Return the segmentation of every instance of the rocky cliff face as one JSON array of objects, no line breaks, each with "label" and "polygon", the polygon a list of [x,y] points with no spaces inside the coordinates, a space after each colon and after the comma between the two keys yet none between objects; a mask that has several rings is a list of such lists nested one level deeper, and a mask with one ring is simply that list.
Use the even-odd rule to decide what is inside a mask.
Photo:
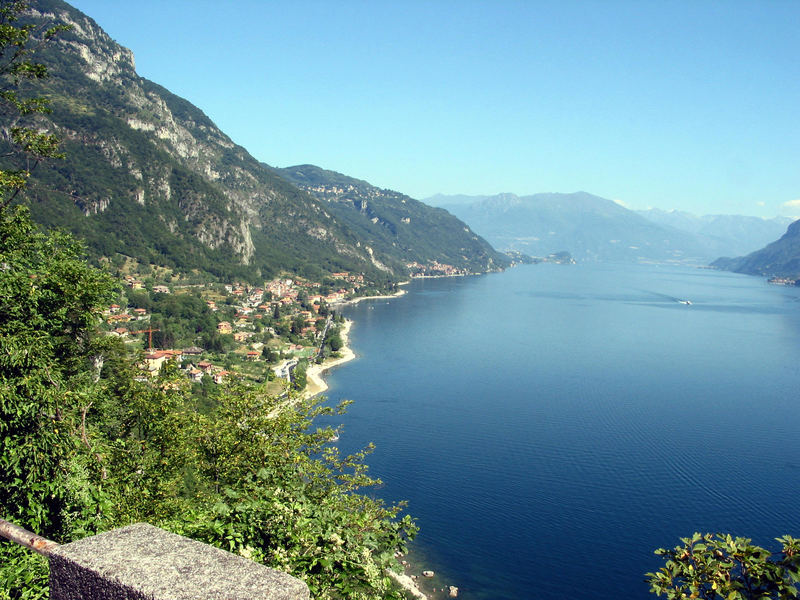
[{"label": "rocky cliff face", "polygon": [[[229,278],[243,276],[253,279],[286,271],[315,276],[341,270],[364,272],[374,282],[400,279],[407,274],[406,264],[417,260],[457,264],[474,272],[502,267],[505,259],[451,215],[395,193],[388,209],[384,192],[374,195],[371,186],[357,191],[367,197],[320,197],[287,181],[284,174],[259,162],[222,132],[199,108],[136,73],[133,52],[117,44],[90,18],[60,0],[33,0],[30,20],[44,24],[65,23],[73,27],[35,55],[50,68],[51,77],[33,91],[51,98],[52,122],[62,138],[67,160],[51,162],[38,168],[30,194],[33,216],[46,226],[66,227],[87,240],[94,253],[110,257],[123,255],[184,270],[200,270]],[[414,211],[399,210],[406,202]],[[431,235],[442,228],[448,235]],[[363,220],[353,219],[350,213],[360,214]]]},{"label": "rocky cliff face", "polygon": [[221,275],[227,269],[262,276],[281,270],[348,270],[371,271],[394,277],[402,276],[402,265],[396,258],[370,254],[367,242],[338,222],[317,198],[289,184],[234,143],[201,110],[158,85],[137,76],[133,53],[114,42],[93,20],[59,0],[33,1],[30,18],[37,23],[65,23],[73,27],[35,56],[50,68],[51,77],[33,92],[50,96],[54,127],[61,136],[68,159],[39,167],[31,192],[34,217],[46,225],[65,226],[86,239],[99,255],[122,254],[183,269],[206,269]]}]

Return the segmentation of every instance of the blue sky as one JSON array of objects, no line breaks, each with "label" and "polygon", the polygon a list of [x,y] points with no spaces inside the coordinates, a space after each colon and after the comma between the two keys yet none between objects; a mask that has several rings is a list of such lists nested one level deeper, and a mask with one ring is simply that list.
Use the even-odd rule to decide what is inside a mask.
[{"label": "blue sky", "polygon": [[227,134],[261,160],[276,167],[311,162],[421,199],[436,194],[477,194],[587,191],[638,208],[682,209],[699,214],[800,215],[800,1],[511,1],[308,1],[136,0],[77,0],[71,3],[97,21],[116,41],[134,51],[138,72],[199,106]]}]

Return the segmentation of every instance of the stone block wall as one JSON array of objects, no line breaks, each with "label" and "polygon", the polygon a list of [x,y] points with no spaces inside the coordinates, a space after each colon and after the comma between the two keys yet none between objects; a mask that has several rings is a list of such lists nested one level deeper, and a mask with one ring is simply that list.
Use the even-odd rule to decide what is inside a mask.
[{"label": "stone block wall", "polygon": [[309,600],[309,591],[305,583],[288,575],[219,549],[165,531],[147,524],[136,524],[56,547],[49,554],[51,600],[208,600]]}]

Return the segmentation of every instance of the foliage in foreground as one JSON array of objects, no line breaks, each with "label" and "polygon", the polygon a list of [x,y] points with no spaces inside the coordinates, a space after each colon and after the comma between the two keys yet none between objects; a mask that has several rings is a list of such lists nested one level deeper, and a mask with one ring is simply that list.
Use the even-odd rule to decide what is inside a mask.
[{"label": "foliage in foreground", "polygon": [[[138,370],[120,342],[98,334],[99,313],[116,296],[117,282],[85,262],[84,246],[66,233],[40,233],[26,210],[13,204],[38,161],[59,157],[57,140],[37,118],[48,110],[42,98],[25,99],[18,93],[21,81],[47,77],[47,69],[30,60],[28,44],[35,33],[42,44],[66,28],[57,26],[42,32],[16,22],[27,6],[23,1],[0,0],[0,107],[4,169],[0,171],[0,516],[61,543],[142,520],[207,541],[305,579],[315,598],[373,599],[402,597],[389,583],[384,570],[399,567],[394,555],[416,531],[409,517],[399,518],[400,506],[389,506],[357,491],[378,483],[367,476],[363,452],[343,458],[328,442],[335,437],[331,429],[313,429],[314,418],[334,411],[310,400],[290,408],[288,400],[266,396],[258,386],[242,386],[222,392],[211,405],[199,403],[185,379],[168,369],[154,380],[139,381]],[[9,542],[0,542],[0,600],[47,597],[47,569],[43,559]]]},{"label": "foliage in foreground", "polygon": [[[315,598],[395,598],[384,570],[398,566],[394,555],[416,531],[409,517],[399,518],[400,509],[357,492],[376,483],[368,476],[363,461],[368,451],[343,458],[330,444],[334,431],[312,426],[316,417],[336,411],[315,401],[300,402],[289,408],[286,400],[264,395],[258,386],[238,384],[222,392],[210,408],[200,405],[185,377],[168,369],[152,381],[136,381],[137,369],[119,342],[96,333],[97,312],[113,298],[117,283],[81,260],[81,246],[67,235],[38,233],[23,209],[0,210],[0,386],[0,515],[61,543],[136,521],[145,521],[216,545],[305,579]],[[46,573],[34,556],[4,542],[0,547],[0,581],[7,582],[0,598],[45,597]]]},{"label": "foliage in foreground", "polygon": [[720,534],[704,534],[696,533],[690,538],[681,538],[682,544],[671,550],[657,549],[656,554],[665,558],[665,565],[655,573],[647,573],[651,591],[660,596],[664,595],[671,600],[698,598],[706,600],[762,600],[773,599],[780,600],[796,598],[798,594],[797,585],[800,581],[800,541],[786,535],[776,540],[782,544],[782,551],[773,556],[768,550],[752,544],[750,539]]}]

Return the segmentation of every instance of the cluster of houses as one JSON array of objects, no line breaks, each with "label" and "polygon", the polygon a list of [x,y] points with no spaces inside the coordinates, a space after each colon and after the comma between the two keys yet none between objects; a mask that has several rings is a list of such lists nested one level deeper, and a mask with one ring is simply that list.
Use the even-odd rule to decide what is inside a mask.
[{"label": "cluster of houses", "polygon": [[106,322],[113,327],[115,326],[110,333],[119,337],[128,337],[131,333],[127,327],[123,327],[119,324],[135,321],[149,320],[150,316],[144,308],[135,308],[130,310],[124,309],[117,304],[113,304],[103,312],[103,316]]},{"label": "cluster of houses", "polygon": [[464,268],[460,268],[447,264],[436,261],[432,261],[428,264],[423,264],[416,262],[407,263],[406,267],[410,270],[411,277],[431,277],[454,276],[466,275],[470,272]]},{"label": "cluster of houses", "polygon": [[[202,354],[203,350],[197,347],[192,347],[182,350],[164,350],[152,351],[145,355],[141,366],[147,375],[154,376],[158,374],[163,366],[168,361],[174,361],[179,364],[190,380],[200,382],[205,374],[211,376],[215,383],[222,384],[233,373],[206,361],[191,362],[192,358],[197,357]],[[261,355],[257,351],[248,354]]]},{"label": "cluster of houses", "polygon": [[129,275],[124,278],[125,284],[130,288],[134,290],[139,290],[144,289],[145,285],[144,282],[134,277]]},{"label": "cluster of houses", "polygon": [[798,282],[800,282],[800,280],[796,280],[791,278],[774,276],[768,279],[768,283],[776,285],[793,286],[798,286]]},{"label": "cluster of houses", "polygon": [[[309,291],[321,288],[321,283],[279,278],[266,282],[264,287],[251,287],[240,284],[230,284],[225,286],[225,291],[235,297],[241,298],[240,312],[246,313],[257,308],[266,308],[262,303],[265,292],[269,293],[273,301],[277,301],[284,305],[289,305],[297,301],[302,291],[305,291],[310,303],[319,304],[323,302],[332,303],[340,302],[359,289],[364,282],[364,277],[360,274],[351,274],[347,272],[339,272],[331,274],[332,278],[341,279],[345,284],[340,288],[325,295],[312,293]],[[209,300],[208,305],[213,309],[216,307],[215,302]]]},{"label": "cluster of houses", "polygon": [[[341,272],[332,274],[333,278],[343,281],[341,287],[324,295],[319,293],[320,284],[281,278],[266,282],[263,286],[250,286],[243,284],[230,284],[223,287],[228,296],[223,306],[217,306],[221,299],[206,299],[207,306],[213,311],[234,309],[233,316],[219,322],[215,328],[220,335],[231,335],[238,344],[237,354],[248,361],[262,361],[263,342],[251,339],[258,336],[255,322],[270,316],[277,305],[292,307],[287,317],[283,309],[284,317],[296,323],[299,316],[303,318],[304,327],[299,331],[293,331],[309,338],[316,339],[324,328],[325,315],[319,315],[321,305],[339,302],[351,295],[363,284],[363,275]],[[223,383],[231,372],[203,360],[198,360],[204,349],[192,347],[181,350],[155,350],[151,347],[140,365],[144,374],[153,376],[158,373],[166,361],[175,361],[192,381],[201,381],[204,375],[210,375],[216,383]],[[119,305],[111,305],[104,316],[110,325],[151,318],[144,309],[123,310]],[[310,349],[299,344],[287,344],[282,351],[297,354]],[[123,337],[131,334],[125,327],[118,327],[109,333]],[[168,286],[153,286],[153,292],[170,293]],[[299,300],[301,294],[306,298],[305,307],[301,306]],[[128,277],[128,284],[138,282],[134,277]],[[269,328],[270,333],[276,335],[275,329]],[[245,353],[243,345],[249,345]]]}]

